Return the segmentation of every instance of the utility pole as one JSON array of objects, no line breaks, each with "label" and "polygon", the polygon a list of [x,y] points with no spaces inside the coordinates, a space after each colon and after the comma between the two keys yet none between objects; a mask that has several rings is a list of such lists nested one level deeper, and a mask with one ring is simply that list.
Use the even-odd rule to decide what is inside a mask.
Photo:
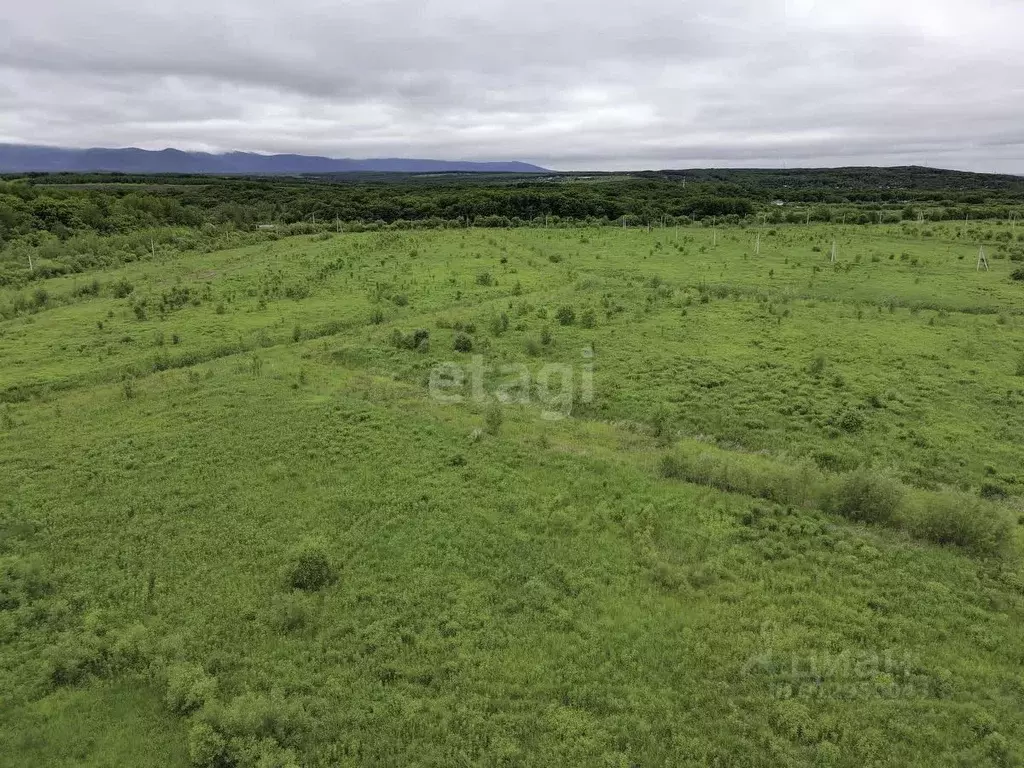
[{"label": "utility pole", "polygon": [[837,260],[837,244],[834,238],[832,245],[830,260],[830,263],[834,264]]},{"label": "utility pole", "polygon": [[760,249],[761,234],[759,231],[757,234],[755,246],[755,255],[759,255]]},{"label": "utility pole", "polygon": [[31,252],[29,252],[28,257],[30,272],[34,272],[34,266],[33,264]]},{"label": "utility pole", "polygon": [[984,249],[983,244],[979,250],[978,259],[976,269],[979,272],[983,265],[987,272],[989,267],[986,255]]}]

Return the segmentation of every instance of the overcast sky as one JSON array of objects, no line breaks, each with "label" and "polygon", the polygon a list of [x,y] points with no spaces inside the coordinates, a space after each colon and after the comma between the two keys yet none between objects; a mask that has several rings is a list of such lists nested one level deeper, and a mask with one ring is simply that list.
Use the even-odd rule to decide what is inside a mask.
[{"label": "overcast sky", "polygon": [[0,11],[0,142],[305,153],[345,157],[419,157],[478,160],[525,160],[561,170],[909,163],[1024,174],[1024,0],[564,0],[557,2],[486,0],[11,0]]}]

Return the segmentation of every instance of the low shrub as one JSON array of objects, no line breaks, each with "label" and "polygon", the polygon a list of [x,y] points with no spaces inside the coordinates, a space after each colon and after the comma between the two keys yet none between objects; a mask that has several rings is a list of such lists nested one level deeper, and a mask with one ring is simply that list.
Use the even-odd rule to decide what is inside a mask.
[{"label": "low shrub", "polygon": [[465,333],[457,333],[454,338],[453,345],[454,350],[460,352],[471,352],[473,348],[473,342],[471,337]]},{"label": "low shrub", "polygon": [[825,369],[827,362],[826,356],[822,353],[817,353],[808,366],[808,372],[814,376],[820,376]]},{"label": "low shrub", "polygon": [[178,663],[171,666],[167,671],[167,686],[165,700],[169,708],[177,714],[186,715],[202,707],[205,703],[213,698],[216,688],[216,681],[197,665],[184,663]]},{"label": "low shrub", "polygon": [[391,339],[391,343],[396,347],[400,349],[419,350],[426,351],[429,347],[429,331],[425,329],[417,329],[410,333],[404,333],[397,328],[392,332]]},{"label": "low shrub", "polygon": [[563,325],[571,325],[575,320],[575,310],[570,306],[566,305],[559,308],[556,312],[556,319]]},{"label": "low shrub", "polygon": [[659,470],[662,477],[678,479],[773,501],[781,504],[802,505],[819,503],[824,494],[825,483],[821,473],[809,462],[800,462],[793,465],[783,465],[751,455],[730,456],[722,453],[707,451],[692,454],[685,451],[676,451],[662,457]]},{"label": "low shrub", "polygon": [[915,533],[921,537],[941,545],[953,545],[984,555],[998,554],[1010,546],[1013,540],[1014,520],[1006,510],[994,504],[965,493],[947,491],[916,500],[912,515],[912,527]]},{"label": "low shrub", "polygon": [[188,751],[191,764],[197,768],[221,765],[224,761],[227,745],[223,736],[207,723],[203,722],[197,722],[192,725],[188,735]]},{"label": "low shrub", "polygon": [[485,414],[485,428],[488,433],[492,435],[497,435],[500,431],[503,421],[503,414],[501,405],[497,402],[493,402],[489,406]]},{"label": "low shrub", "polygon": [[850,519],[870,523],[888,523],[893,521],[903,499],[903,490],[894,480],[862,467],[841,478],[834,488],[830,496],[828,505],[830,510]]},{"label": "low shrub", "polygon": [[290,552],[284,570],[284,579],[287,586],[293,589],[298,589],[306,591],[317,591],[334,582],[337,576],[324,549],[320,544],[313,542],[306,542]]}]

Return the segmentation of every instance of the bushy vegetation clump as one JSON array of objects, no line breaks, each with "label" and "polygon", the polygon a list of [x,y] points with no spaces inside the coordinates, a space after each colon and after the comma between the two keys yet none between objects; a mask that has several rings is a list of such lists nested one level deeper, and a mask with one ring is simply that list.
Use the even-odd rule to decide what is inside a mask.
[{"label": "bushy vegetation clump", "polygon": [[935,543],[954,546],[985,555],[1006,554],[1013,546],[1016,521],[1011,513],[1000,505],[988,502],[970,494],[956,491],[944,491],[913,500],[909,513],[911,529],[919,536]]},{"label": "bushy vegetation clump", "polygon": [[335,582],[337,574],[323,545],[317,542],[305,542],[289,552],[284,569],[284,581],[289,588],[306,591],[318,591]]},{"label": "bushy vegetation clump", "polygon": [[882,474],[862,467],[840,478],[833,488],[826,505],[837,513],[853,520],[879,524],[892,524],[895,520],[903,499],[904,492],[898,483]]}]

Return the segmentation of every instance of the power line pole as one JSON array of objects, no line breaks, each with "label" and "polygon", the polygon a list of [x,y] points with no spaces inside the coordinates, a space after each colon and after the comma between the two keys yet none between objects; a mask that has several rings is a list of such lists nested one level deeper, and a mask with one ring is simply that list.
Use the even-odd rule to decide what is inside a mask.
[{"label": "power line pole", "polygon": [[976,271],[980,271],[983,265],[987,272],[989,267],[986,255],[984,249],[983,245],[981,245],[979,251],[977,264]]}]

